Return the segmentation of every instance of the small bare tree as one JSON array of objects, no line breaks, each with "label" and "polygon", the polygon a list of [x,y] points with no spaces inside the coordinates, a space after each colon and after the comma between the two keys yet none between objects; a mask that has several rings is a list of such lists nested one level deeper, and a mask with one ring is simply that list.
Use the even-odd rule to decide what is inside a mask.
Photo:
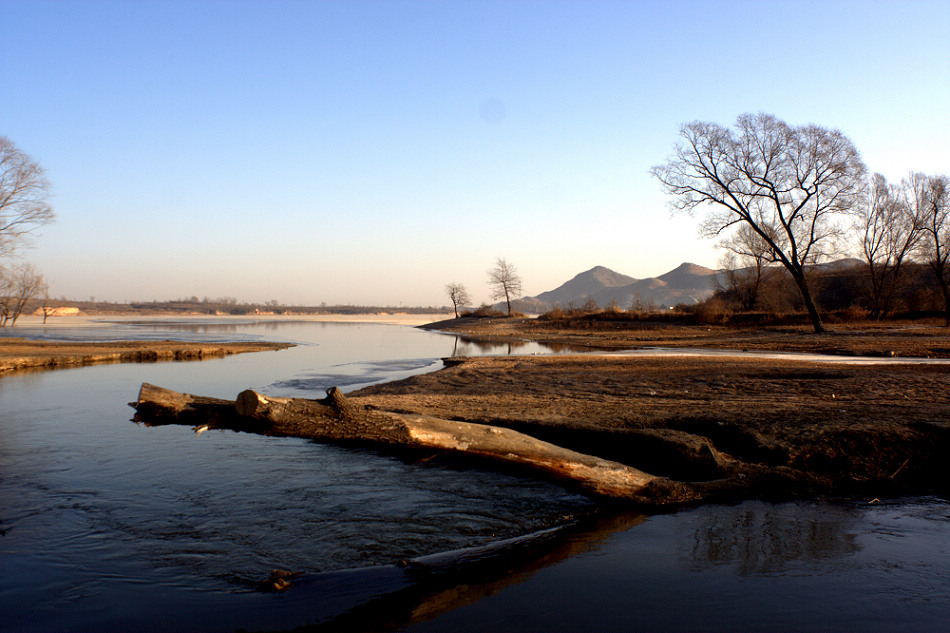
[{"label": "small bare tree", "polygon": [[470,305],[471,300],[464,285],[459,283],[450,283],[445,286],[445,292],[449,297],[453,304],[456,319],[459,318],[459,312],[458,310],[460,306]]},{"label": "small bare tree", "polygon": [[11,326],[15,326],[17,320],[28,302],[40,294],[45,286],[43,275],[37,272],[32,264],[23,264],[5,272],[0,269],[0,327],[4,326],[9,322]]},{"label": "small bare tree", "polygon": [[43,317],[43,325],[47,324],[48,317],[56,313],[56,308],[50,305],[49,283],[44,283],[42,290],[43,301],[41,306]]},{"label": "small bare tree", "polygon": [[652,168],[651,172],[672,197],[672,210],[691,212],[698,207],[710,208],[702,228],[705,235],[716,236],[738,224],[746,224],[768,245],[771,256],[785,267],[795,281],[816,333],[825,331],[808,282],[807,269],[829,253],[840,230],[835,215],[849,210],[861,196],[866,169],[854,145],[839,131],[812,125],[793,127],[769,114],[739,116],[734,130],[709,122],[694,122],[683,126],[680,132],[681,140],[666,163]]},{"label": "small bare tree", "polygon": [[768,244],[749,225],[742,225],[731,235],[720,242],[719,246],[727,250],[720,264],[723,272],[715,278],[717,286],[728,294],[733,295],[744,311],[751,311],[757,306],[762,286],[766,278],[769,263],[775,262]]},{"label": "small bare tree", "polygon": [[641,313],[644,309],[644,304],[639,291],[634,291],[631,296],[630,305],[629,303],[628,311],[634,313]]},{"label": "small bare tree", "polygon": [[916,181],[919,185],[916,189],[915,196],[916,202],[921,210],[923,238],[920,243],[920,253],[932,270],[942,293],[944,300],[946,324],[950,327],[950,179],[944,175],[926,177],[921,175]]},{"label": "small bare tree", "polygon": [[498,257],[494,265],[488,272],[489,279],[488,284],[491,294],[492,299],[499,299],[503,297],[506,301],[508,314],[510,317],[512,312],[511,305],[511,297],[522,292],[522,283],[521,278],[516,268],[504,258]]},{"label": "small bare tree", "polygon": [[921,227],[922,219],[916,191],[920,188],[919,175],[912,175],[899,185],[889,185],[883,175],[875,173],[868,186],[865,203],[856,208],[855,217],[856,228],[862,238],[862,258],[865,264],[870,285],[870,306],[872,317],[879,319],[887,314],[891,308],[894,296],[899,292],[903,276],[902,264],[915,250],[922,236]]},{"label": "small bare tree", "polygon": [[0,261],[11,254],[20,246],[27,242],[30,233],[37,228],[54,220],[54,213],[48,202],[50,185],[45,177],[43,168],[28,155],[20,151],[8,138],[0,136]]}]

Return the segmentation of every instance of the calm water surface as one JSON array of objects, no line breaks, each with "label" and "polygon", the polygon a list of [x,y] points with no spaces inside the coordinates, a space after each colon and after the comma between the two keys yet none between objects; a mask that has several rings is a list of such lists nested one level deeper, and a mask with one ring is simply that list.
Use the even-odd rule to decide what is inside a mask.
[{"label": "calm water surface", "polygon": [[[440,458],[415,463],[387,455],[293,439],[210,432],[197,436],[187,427],[146,428],[129,422],[140,382],[229,399],[247,387],[275,395],[321,397],[330,385],[348,389],[438,368],[446,355],[548,352],[537,345],[480,347],[449,336],[401,326],[307,322],[158,322],[109,324],[87,329],[9,329],[2,334],[82,340],[158,339],[292,341],[298,347],[204,362],[112,365],[11,376],[0,380],[0,630],[279,630],[324,623],[330,629],[512,630],[765,629],[814,630],[946,630],[950,612],[950,504],[940,499],[914,499],[881,506],[858,502],[711,506],[651,517],[611,514],[583,521],[487,566],[458,566],[461,572],[420,577],[391,565],[403,559],[492,544],[587,516],[592,506],[585,498],[545,483],[482,470]],[[254,585],[277,568],[307,572],[297,589],[278,595],[258,593]]]}]

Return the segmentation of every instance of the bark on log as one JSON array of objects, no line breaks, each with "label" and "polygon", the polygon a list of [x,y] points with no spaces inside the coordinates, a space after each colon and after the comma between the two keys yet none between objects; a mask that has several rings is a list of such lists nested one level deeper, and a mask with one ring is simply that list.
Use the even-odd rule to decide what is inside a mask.
[{"label": "bark on log", "polygon": [[137,402],[131,404],[137,411],[136,420],[151,424],[192,424],[201,421],[204,428],[225,428],[263,434],[457,452],[529,468],[551,479],[568,483],[595,495],[652,504],[678,503],[700,498],[711,482],[700,485],[682,483],[655,476],[624,464],[573,451],[506,428],[441,419],[428,416],[401,414],[366,408],[346,398],[338,388],[329,389],[327,398],[320,400],[269,397],[247,389],[232,401],[183,394],[144,383]]}]

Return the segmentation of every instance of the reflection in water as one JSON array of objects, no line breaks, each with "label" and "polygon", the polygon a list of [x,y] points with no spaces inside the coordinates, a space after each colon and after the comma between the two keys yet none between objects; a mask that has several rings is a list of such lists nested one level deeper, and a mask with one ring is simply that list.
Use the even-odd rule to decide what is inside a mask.
[{"label": "reflection in water", "polygon": [[478,338],[464,335],[454,335],[455,343],[451,357],[498,355],[522,355],[586,353],[611,350],[614,348],[602,348],[550,342],[540,343],[519,339]]},{"label": "reflection in water", "polygon": [[[421,557],[407,562],[401,575],[391,571],[393,590],[357,606],[343,614],[318,625],[296,630],[301,631],[396,631],[407,626],[429,621],[465,605],[473,604],[506,588],[524,582],[538,572],[579,554],[595,551],[613,534],[627,530],[643,522],[646,516],[622,511],[614,514],[592,515],[563,526],[485,546]],[[324,591],[320,577],[304,578],[293,591],[303,594]],[[368,570],[378,578],[383,570]]]},{"label": "reflection in water", "polygon": [[821,512],[804,512],[794,504],[773,505],[758,503],[747,503],[736,507],[710,508],[706,521],[696,527],[692,535],[692,546],[686,551],[681,551],[680,556],[692,570],[700,570],[719,565],[731,565],[741,575],[778,573],[787,570],[790,563],[804,561],[813,562],[852,554],[859,549],[852,531],[858,518],[852,508],[828,504],[823,507]]},{"label": "reflection in water", "polygon": [[498,340],[481,339],[459,336],[455,336],[456,341],[452,356],[505,355],[510,355],[517,351],[523,351],[528,345],[529,341],[518,340],[496,341]]},{"label": "reflection in water", "polygon": [[945,630],[950,617],[950,569],[945,562],[950,559],[950,504],[940,499],[903,500],[889,507],[821,502],[771,504],[752,500],[731,506],[706,506],[648,518],[638,525],[610,534],[589,551],[580,550],[516,583],[502,586],[475,603],[460,602],[431,621],[412,621],[402,631],[539,631],[556,632],[675,631],[922,631]]}]

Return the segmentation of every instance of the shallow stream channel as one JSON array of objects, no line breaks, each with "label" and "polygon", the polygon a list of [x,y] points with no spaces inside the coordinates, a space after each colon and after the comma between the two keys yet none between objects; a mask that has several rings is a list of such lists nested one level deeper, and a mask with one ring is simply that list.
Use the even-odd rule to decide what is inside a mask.
[{"label": "shallow stream channel", "polygon": [[[442,358],[456,355],[553,353],[536,343],[471,343],[450,335],[396,325],[302,321],[157,319],[150,321],[103,321],[84,328],[17,327],[0,335],[65,340],[281,341],[295,343],[293,348],[198,362],[106,365],[0,377],[0,631],[276,631],[280,630],[559,631],[713,630],[880,631],[946,630],[950,617],[950,503],[941,497],[708,505],[652,516],[596,507],[589,499],[555,485],[438,456],[428,460],[306,441],[173,426],[150,428],[130,422],[140,383],[148,382],[179,391],[231,399],[248,387],[269,395],[320,398],[331,385],[347,391],[440,368]],[[262,592],[259,584],[276,569],[304,572],[287,592]]]}]

